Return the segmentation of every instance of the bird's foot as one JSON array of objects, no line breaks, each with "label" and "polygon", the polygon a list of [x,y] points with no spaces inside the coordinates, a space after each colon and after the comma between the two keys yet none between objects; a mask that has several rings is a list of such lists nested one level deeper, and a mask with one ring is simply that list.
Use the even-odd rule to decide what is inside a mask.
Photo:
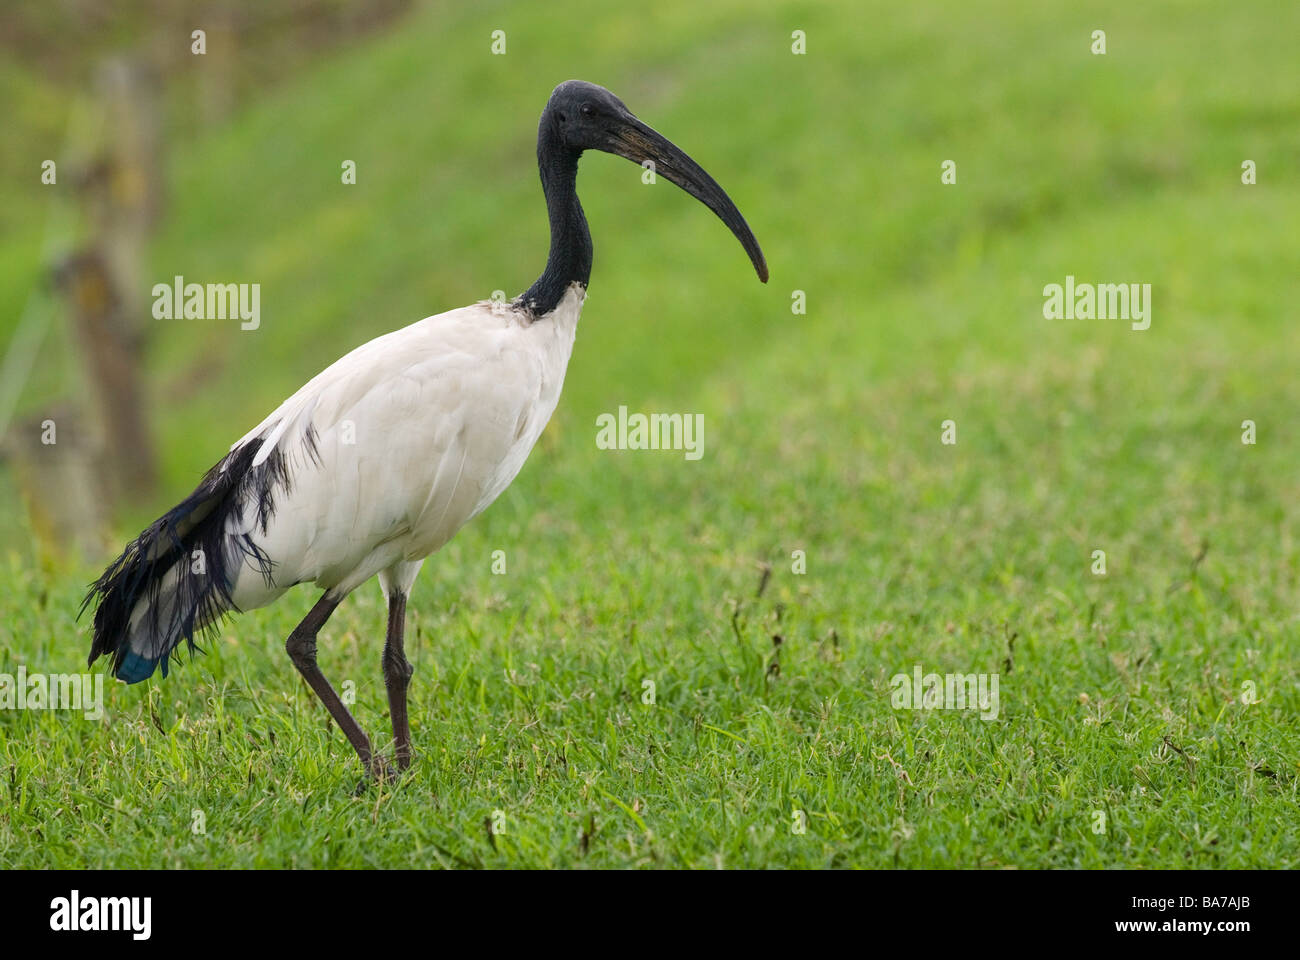
[{"label": "bird's foot", "polygon": [[367,771],[368,775],[359,782],[353,795],[359,796],[364,793],[374,784],[395,783],[401,776],[403,771],[381,754],[375,754],[370,761]]}]

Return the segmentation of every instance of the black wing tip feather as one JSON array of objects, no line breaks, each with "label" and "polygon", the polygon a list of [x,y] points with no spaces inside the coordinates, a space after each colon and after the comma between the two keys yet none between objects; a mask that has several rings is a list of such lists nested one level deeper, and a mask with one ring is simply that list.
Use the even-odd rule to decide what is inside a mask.
[{"label": "black wing tip feather", "polygon": [[[252,441],[231,452],[207,472],[193,493],[134,538],[88,589],[77,618],[94,605],[93,633],[88,665],[108,655],[112,674],[131,683],[146,678],[160,662],[166,676],[168,658],[179,658],[182,639],[192,655],[202,652],[194,637],[215,632],[225,615],[239,612],[231,596],[236,574],[245,559],[251,559],[267,582],[271,582],[273,563],[247,533],[232,536],[226,533],[227,520],[242,513],[250,499],[256,506],[256,523],[265,533],[275,510],[275,493],[290,486],[292,464],[278,448],[258,467],[251,466],[261,444]],[[144,658],[130,650],[130,616],[142,600],[148,601],[148,630],[159,646],[155,659]],[[205,560],[201,573],[190,567],[178,571],[170,616],[164,623],[159,614],[162,586],[170,570],[198,550]],[[316,431],[308,429],[305,446],[310,460],[319,465]]]}]

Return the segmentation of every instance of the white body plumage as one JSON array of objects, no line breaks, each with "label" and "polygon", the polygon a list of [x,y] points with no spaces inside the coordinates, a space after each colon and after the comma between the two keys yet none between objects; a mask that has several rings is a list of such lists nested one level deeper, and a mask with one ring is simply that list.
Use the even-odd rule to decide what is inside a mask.
[{"label": "white body plumage", "polygon": [[274,512],[265,531],[259,528],[253,502],[227,523],[229,535],[247,534],[273,564],[269,579],[246,557],[235,579],[231,597],[241,611],[266,605],[296,583],[313,582],[339,599],[378,573],[384,590],[407,592],[423,561],[501,494],[519,472],[558,403],[586,292],[575,282],[552,312],[536,319],[509,304],[486,301],[430,317],[361,345],[316,376],[230,449],[259,443],[255,466],[277,450],[290,459],[290,482],[275,494]]}]

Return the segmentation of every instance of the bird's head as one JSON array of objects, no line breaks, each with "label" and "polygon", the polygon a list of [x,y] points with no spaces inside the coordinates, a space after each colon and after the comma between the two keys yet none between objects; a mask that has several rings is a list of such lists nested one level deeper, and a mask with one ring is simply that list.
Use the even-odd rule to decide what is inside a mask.
[{"label": "bird's head", "polygon": [[619,98],[602,86],[579,80],[571,80],[560,84],[553,91],[541,118],[542,133],[567,149],[578,153],[592,149],[614,154],[643,166],[653,163],[652,172],[669,180],[705,204],[728,226],[747,252],[761,282],[768,282],[768,270],[761,248],[740,212],[721,186],[681,149],[633,115]]}]

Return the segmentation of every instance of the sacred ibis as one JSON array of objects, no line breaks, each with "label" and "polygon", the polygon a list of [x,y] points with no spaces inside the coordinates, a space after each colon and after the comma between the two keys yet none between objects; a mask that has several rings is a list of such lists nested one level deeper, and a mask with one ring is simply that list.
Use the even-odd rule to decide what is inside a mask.
[{"label": "sacred ibis", "polygon": [[89,662],[108,655],[114,675],[130,684],[148,679],[161,664],[163,676],[183,639],[193,652],[196,633],[212,627],[226,614],[262,607],[300,583],[312,583],[325,592],[285,642],[289,657],[349,739],[371,777],[383,778],[391,769],[317,667],[316,635],[346,595],[376,575],[388,605],[388,625],[382,660],[398,769],[408,768],[411,752],[406,696],[412,669],[402,649],[407,596],[423,561],[498,497],[514,479],[557,405],[592,267],[593,245],[575,186],[579,157],[588,149],[613,153],[654,170],[707,205],[739,239],[762,282],[769,277],[763,253],[741,214],[717,182],[679,148],[635,117],[615,95],[591,82],[567,81],[554,89],[539,120],[537,157],[550,225],[550,246],[545,269],[530,289],[508,304],[485,301],[424,319],[359,346],[316,376],[232,446],[191,495],[143,531],[92,585],[82,609],[96,605]]}]

